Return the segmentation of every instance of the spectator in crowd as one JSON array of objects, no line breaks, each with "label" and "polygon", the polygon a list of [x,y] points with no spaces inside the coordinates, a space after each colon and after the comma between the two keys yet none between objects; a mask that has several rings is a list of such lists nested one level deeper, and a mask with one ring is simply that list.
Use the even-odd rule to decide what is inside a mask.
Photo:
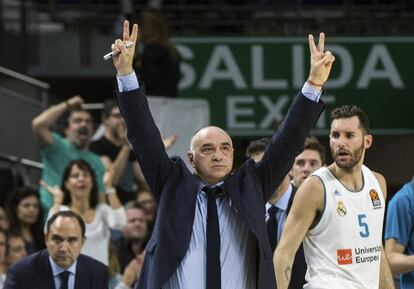
[{"label": "spectator in crowd", "polygon": [[394,288],[391,272],[382,245],[382,233],[386,194],[386,183],[384,177],[363,165],[366,150],[370,148],[372,143],[368,118],[359,107],[346,105],[335,109],[331,112],[330,146],[334,163],[315,171],[298,189],[290,212],[287,218],[281,239],[275,252],[274,261],[278,289],[287,289],[291,280],[293,259],[302,241],[308,267],[306,276],[307,288],[334,288],[338,289],[363,288]]},{"label": "spectator in crowd", "polygon": [[122,231],[122,237],[118,240],[116,246],[121,270],[122,277],[120,281],[121,284],[118,284],[117,289],[124,288],[131,288],[136,281],[138,274],[141,269],[143,259],[145,254],[144,250],[149,236],[147,221],[145,210],[140,204],[135,201],[130,201],[125,205],[125,209],[127,218],[127,222]]},{"label": "spectator in crowd", "polygon": [[263,213],[265,202],[281,183],[289,171],[296,156],[302,151],[305,138],[317,120],[324,106],[319,100],[321,89],[329,75],[334,59],[331,53],[324,51],[324,35],[320,34],[320,41],[317,49],[311,35],[308,40],[311,50],[311,70],[308,80],[297,96],[260,162],[247,161],[239,169],[232,173],[233,161],[233,147],[231,137],[220,128],[212,126],[200,129],[193,136],[188,154],[189,161],[195,170],[194,174],[189,171],[183,161],[179,158],[170,159],[166,153],[157,128],[151,116],[144,90],[140,87],[132,67],[133,57],[135,47],[125,48],[125,41],[137,42],[138,26],[134,24],[131,35],[129,31],[129,22],[125,20],[123,40],[117,39],[113,47],[114,56],[113,61],[118,75],[118,88],[117,97],[121,112],[126,122],[130,142],[142,168],[144,175],[158,205],[153,237],[148,242],[143,268],[135,288],[156,289],[161,288],[205,288],[214,289],[253,288],[262,289],[275,287],[275,278]]},{"label": "spectator in crowd", "polygon": [[27,253],[30,254],[45,248],[43,228],[43,217],[42,210],[40,203],[39,193],[35,190],[25,187],[17,189],[9,198],[7,204],[7,211],[10,224],[10,233],[16,233],[22,236],[24,240]]},{"label": "spectator in crowd", "polygon": [[293,185],[298,189],[305,179],[316,170],[325,165],[325,149],[319,142],[315,137],[308,137],[305,142],[305,146],[304,150],[300,155],[295,158],[295,161],[289,174],[291,176]]},{"label": "spectator in crowd", "polygon": [[107,265],[109,260],[108,252],[109,248],[110,233],[110,229],[122,229],[126,222],[125,211],[116,195],[116,190],[112,187],[112,183],[109,176],[106,180],[106,185],[107,189],[106,194],[109,204],[105,203],[98,203],[98,189],[95,174],[88,162],[84,160],[80,159],[69,162],[63,173],[62,187],[55,186],[53,187],[44,182],[41,183],[54,196],[54,203],[48,215],[48,219],[54,214],[59,211],[70,210],[80,215],[86,224],[86,240],[81,252],[86,255],[90,256]]},{"label": "spectator in crowd", "polygon": [[157,212],[156,203],[154,199],[154,197],[150,191],[140,191],[137,197],[137,201],[145,210],[147,220],[150,231],[152,231],[152,227],[155,222]]},{"label": "spectator in crowd", "polygon": [[112,239],[109,243],[109,260],[108,265],[109,285],[109,289],[114,289],[116,285],[120,282],[122,275],[121,277],[120,270],[120,265],[119,261],[116,247],[113,240]]},{"label": "spectator in crowd", "polygon": [[0,205],[0,229],[5,230],[3,231],[8,231],[9,229],[9,220],[7,216],[6,210],[2,207]]},{"label": "spectator in crowd", "polygon": [[122,236],[117,242],[116,246],[121,268],[121,273],[123,273],[125,268],[129,263],[144,251],[147,242],[149,237],[148,225],[147,221],[146,214],[144,207],[135,201],[131,201],[126,204],[124,208],[126,213],[127,221],[126,225],[122,228]]},{"label": "spectator in crowd", "polygon": [[117,190],[117,194],[122,204],[135,199],[137,194],[138,189],[148,190],[148,187],[142,174],[141,170],[137,161],[136,161],[126,137],[126,129],[125,124],[120,114],[119,109],[116,103],[113,99],[105,101],[102,113],[102,121],[105,127],[104,135],[98,140],[91,143],[90,147],[91,151],[102,157],[100,158],[106,166],[112,166],[114,174],[113,178],[113,182]]},{"label": "spectator in crowd", "polygon": [[12,266],[26,256],[27,256],[27,253],[24,239],[21,234],[20,236],[18,233],[9,233],[7,237],[6,246],[6,262],[8,267]]},{"label": "spectator in crowd", "polygon": [[[287,175],[280,186],[270,198],[266,204],[266,212],[265,217],[269,240],[272,252],[274,252],[281,237],[286,219],[290,211],[297,188],[291,184],[289,175]],[[302,288],[305,283],[305,276],[307,268],[302,245],[301,244],[296,253],[292,269],[292,278],[288,288],[295,289]],[[266,147],[270,142],[270,138],[264,138],[250,142],[246,152],[247,157],[252,158],[255,162],[259,162],[263,157]],[[297,160],[303,153],[296,157]],[[308,137],[305,142],[305,145],[307,143]]]},{"label": "spectator in crowd", "polygon": [[[112,98],[104,102],[104,108],[102,112],[102,121],[105,127],[104,134],[100,139],[91,143],[90,150],[100,156],[102,161],[106,167],[112,167],[114,174],[113,181],[117,190],[117,194],[122,204],[137,198],[137,191],[142,190],[148,191],[149,189],[140,167],[131,150],[130,145],[126,137],[126,129],[125,124],[120,114],[117,104]],[[177,138],[176,134],[163,138],[166,151],[173,146]]]},{"label": "spectator in crowd", "polygon": [[80,254],[81,249],[85,241],[85,225],[81,217],[73,212],[69,211],[61,211],[50,217],[46,225],[46,233],[45,237],[47,250],[43,250],[31,255],[9,268],[6,279],[5,288],[12,289],[53,289],[57,288],[64,289],[99,289],[108,288],[108,270],[106,266],[90,257]]},{"label": "spectator in crowd", "polygon": [[413,234],[414,228],[414,177],[411,181],[406,183],[393,197],[390,201],[388,207],[384,240],[385,238],[385,250],[388,257],[391,270],[395,273],[400,275],[400,289],[410,289],[414,288],[414,263],[411,261],[414,254],[414,238]]},{"label": "spectator in crowd", "polygon": [[170,40],[166,23],[159,10],[152,8],[148,8],[143,11],[141,17],[140,35],[143,46],[141,53],[135,62],[136,69],[140,79],[145,85],[147,95],[154,96],[158,96],[177,97],[178,93],[178,84],[180,77],[179,65],[180,61],[180,56],[175,46]]},{"label": "spectator in crowd", "polygon": [[[84,159],[90,164],[96,174],[99,192],[104,192],[103,176],[106,171],[99,157],[88,150],[89,144],[93,129],[92,118],[89,112],[81,109],[84,100],[79,96],[75,96],[67,100],[45,110],[32,121],[32,127],[33,133],[41,148],[42,161],[44,165],[42,179],[51,186],[60,185],[63,172],[68,163],[75,159]],[[58,134],[52,131],[52,127],[65,112],[70,112],[67,121],[67,126],[65,129],[65,139]],[[45,188],[41,187],[40,192],[41,203],[45,213],[48,212],[53,203],[53,197]]]},{"label": "spectator in crowd", "polygon": [[130,262],[123,272],[121,280],[114,289],[132,289],[138,278],[139,278],[140,274],[143,264],[144,259],[145,251],[140,254],[134,259],[130,261]]},{"label": "spectator in crowd", "polygon": [[7,266],[6,257],[6,248],[7,236],[6,231],[0,228],[0,289],[3,289],[3,287],[6,277]]}]

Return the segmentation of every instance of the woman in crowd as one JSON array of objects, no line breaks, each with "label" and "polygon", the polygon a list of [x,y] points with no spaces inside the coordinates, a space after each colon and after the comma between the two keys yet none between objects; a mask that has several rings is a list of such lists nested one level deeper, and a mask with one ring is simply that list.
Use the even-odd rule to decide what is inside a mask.
[{"label": "woman in crowd", "polygon": [[20,234],[24,240],[27,253],[30,254],[45,248],[42,222],[43,218],[42,210],[40,206],[40,199],[38,191],[25,187],[17,189],[13,194],[11,194],[7,202],[6,208],[9,221],[9,229],[10,233]]},{"label": "woman in crowd", "polygon": [[104,181],[106,188],[106,195],[108,203],[98,203],[98,190],[94,172],[86,161],[82,160],[74,160],[65,169],[61,188],[57,187],[51,187],[43,182],[42,185],[53,195],[54,201],[53,207],[49,211],[48,218],[58,211],[65,210],[71,210],[77,213],[82,217],[86,224],[86,240],[81,252],[98,260],[107,265],[109,258],[108,254],[110,235],[110,229],[120,229],[125,225],[126,221],[125,211],[120,202],[112,185],[112,174],[109,172]]},{"label": "woman in crowd", "polygon": [[179,67],[180,59],[179,53],[175,46],[170,40],[166,23],[159,10],[152,8],[148,8],[143,11],[141,16],[140,35],[142,42],[142,50],[135,62],[135,67],[138,74],[138,78],[145,83],[145,88],[148,95],[153,96],[177,97],[178,93],[178,84],[180,77]]}]

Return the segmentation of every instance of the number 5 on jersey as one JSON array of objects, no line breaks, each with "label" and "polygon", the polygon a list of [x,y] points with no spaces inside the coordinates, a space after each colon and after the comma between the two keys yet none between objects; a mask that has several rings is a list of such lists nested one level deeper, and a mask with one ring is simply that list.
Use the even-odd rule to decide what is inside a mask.
[{"label": "number 5 on jersey", "polygon": [[362,229],[359,233],[362,238],[366,238],[369,237],[369,229],[368,225],[365,220],[366,220],[366,215],[364,214],[359,214],[358,217],[358,221],[359,225]]}]

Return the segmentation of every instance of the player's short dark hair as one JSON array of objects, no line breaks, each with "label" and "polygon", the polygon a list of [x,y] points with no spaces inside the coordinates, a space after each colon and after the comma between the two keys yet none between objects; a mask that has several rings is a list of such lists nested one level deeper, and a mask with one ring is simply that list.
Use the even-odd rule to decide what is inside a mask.
[{"label": "player's short dark hair", "polygon": [[370,127],[369,120],[367,116],[363,110],[359,107],[355,105],[343,105],[343,106],[335,108],[331,113],[331,125],[333,121],[333,120],[337,119],[346,118],[350,118],[354,116],[357,116],[359,120],[360,126],[366,135],[370,133]]}]

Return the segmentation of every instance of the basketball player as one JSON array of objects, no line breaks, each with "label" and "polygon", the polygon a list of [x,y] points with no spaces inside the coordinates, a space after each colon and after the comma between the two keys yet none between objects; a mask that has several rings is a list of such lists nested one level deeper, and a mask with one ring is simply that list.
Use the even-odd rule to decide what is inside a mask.
[{"label": "basketball player", "polygon": [[274,261],[278,289],[287,289],[290,281],[293,258],[302,240],[308,268],[306,275],[306,289],[363,289],[394,288],[391,273],[382,246],[382,233],[386,194],[386,183],[383,176],[368,169],[363,163],[365,152],[372,144],[372,136],[369,132],[369,122],[364,112],[356,106],[343,106],[331,111],[330,147],[334,163],[316,171],[303,183],[297,192],[280,241],[275,252]]}]

